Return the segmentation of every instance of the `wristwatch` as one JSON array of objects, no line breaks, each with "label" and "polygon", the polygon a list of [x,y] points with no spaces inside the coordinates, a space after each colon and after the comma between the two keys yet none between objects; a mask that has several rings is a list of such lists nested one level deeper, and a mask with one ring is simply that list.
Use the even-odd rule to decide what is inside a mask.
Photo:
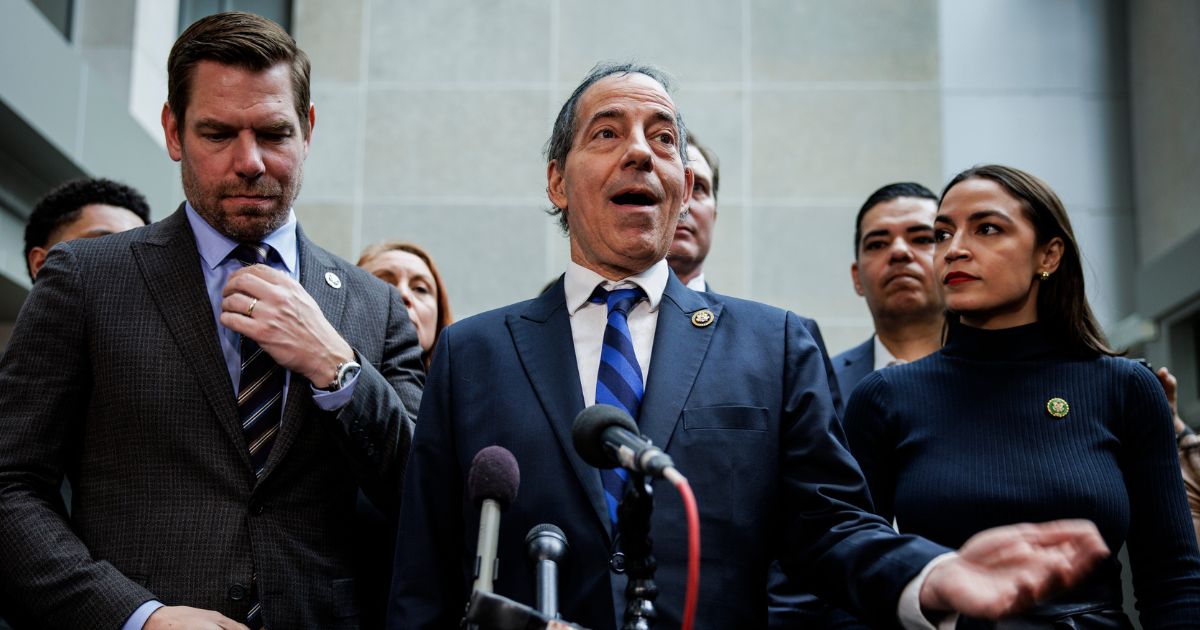
[{"label": "wristwatch", "polygon": [[333,380],[327,387],[323,388],[324,391],[332,392],[340,390],[356,376],[361,370],[361,365],[354,360],[350,360],[339,364],[335,367],[335,376]]}]

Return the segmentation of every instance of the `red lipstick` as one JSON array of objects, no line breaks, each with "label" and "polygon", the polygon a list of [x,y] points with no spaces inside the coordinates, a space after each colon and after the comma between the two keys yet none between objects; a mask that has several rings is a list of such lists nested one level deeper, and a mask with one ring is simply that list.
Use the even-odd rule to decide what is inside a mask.
[{"label": "red lipstick", "polygon": [[946,285],[954,285],[977,280],[980,279],[964,272],[957,271],[947,274],[943,279],[943,283]]}]

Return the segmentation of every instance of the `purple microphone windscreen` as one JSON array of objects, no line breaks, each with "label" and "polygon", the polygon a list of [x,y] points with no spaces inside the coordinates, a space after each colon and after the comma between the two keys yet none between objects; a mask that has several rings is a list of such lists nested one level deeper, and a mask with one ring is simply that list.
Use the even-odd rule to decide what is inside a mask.
[{"label": "purple microphone windscreen", "polygon": [[636,436],[640,433],[636,423],[625,411],[607,404],[596,404],[581,411],[573,422],[572,431],[572,440],[575,450],[585,462],[596,468],[609,469],[620,465],[604,446],[602,436],[605,430],[613,426],[623,428]]},{"label": "purple microphone windscreen", "polygon": [[469,497],[473,503],[478,504],[487,499],[494,499],[502,510],[506,509],[516,497],[520,481],[520,474],[517,462],[511,452],[501,446],[493,445],[480,450],[473,459],[468,475],[467,485]]}]

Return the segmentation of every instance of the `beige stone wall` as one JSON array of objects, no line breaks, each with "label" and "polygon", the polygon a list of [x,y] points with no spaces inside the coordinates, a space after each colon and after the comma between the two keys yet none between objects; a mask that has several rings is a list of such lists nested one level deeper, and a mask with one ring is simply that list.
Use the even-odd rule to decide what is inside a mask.
[{"label": "beige stone wall", "polygon": [[1138,211],[1139,262],[1145,266],[1200,231],[1200,203],[1197,192],[1197,178],[1200,174],[1200,4],[1192,0],[1155,0],[1132,3],[1130,13],[1130,56],[1134,170]]},{"label": "beige stone wall", "polygon": [[314,92],[318,121],[304,189],[296,208],[309,234],[347,258],[353,258],[363,246],[381,238],[403,238],[426,245],[443,271],[456,314],[465,316],[532,296],[566,266],[566,242],[544,210],[545,165],[540,153],[560,104],[596,61],[634,59],[663,66],[678,79],[676,98],[689,126],[715,148],[722,161],[722,184],[714,248],[705,271],[720,292],[772,303],[819,319],[833,349],[846,348],[869,333],[870,319],[849,281],[854,214],[862,200],[880,184],[911,178],[936,188],[942,172],[938,45],[938,3],[933,0],[826,2],[700,0],[642,1],[513,0],[500,3],[462,0],[410,2],[298,0],[294,33],[314,60]]}]

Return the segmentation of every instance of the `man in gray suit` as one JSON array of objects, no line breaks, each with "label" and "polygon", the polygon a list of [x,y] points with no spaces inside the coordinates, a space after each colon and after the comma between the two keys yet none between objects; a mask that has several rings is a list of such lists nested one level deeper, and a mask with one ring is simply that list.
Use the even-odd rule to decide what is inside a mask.
[{"label": "man in gray suit", "polygon": [[[307,58],[280,26],[250,14],[230,13],[200,20],[179,37],[168,60],[168,101],[161,114],[170,156],[180,162],[187,202],[165,221],[121,234],[64,244],[51,251],[17,323],[0,369],[0,589],[39,628],[356,628],[358,621],[351,555],[352,519],[359,487],[383,509],[395,513],[422,379],[418,340],[397,292],[313,244],[298,227],[291,206],[299,188],[315,115],[309,99]],[[75,488],[74,511],[67,517],[57,489],[64,474]]]},{"label": "man in gray suit", "polygon": [[863,343],[834,357],[833,365],[842,394],[847,399],[859,381],[872,371],[896,363],[916,360],[940,349],[944,308],[933,271],[934,238],[933,219],[937,209],[937,195],[918,183],[902,182],[887,185],[875,191],[861,207],[856,218],[855,241],[855,259],[851,266],[851,274],[856,292],[865,298],[875,326],[875,334]]}]

